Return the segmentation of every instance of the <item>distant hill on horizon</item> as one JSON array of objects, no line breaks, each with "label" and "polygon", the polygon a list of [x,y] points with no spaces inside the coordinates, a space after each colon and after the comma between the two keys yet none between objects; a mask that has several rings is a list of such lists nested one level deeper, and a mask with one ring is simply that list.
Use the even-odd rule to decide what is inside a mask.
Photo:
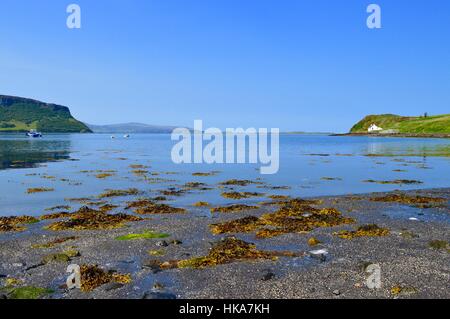
[{"label": "distant hill on horizon", "polygon": [[24,132],[33,129],[41,132],[54,133],[90,133],[91,131],[85,124],[77,120],[72,116],[68,107],[64,106],[16,96],[0,95],[0,132]]},{"label": "distant hill on horizon", "polygon": [[[132,122],[131,123],[113,124],[101,125],[97,125],[85,123],[94,133],[111,133],[109,134],[118,133],[142,133],[163,134],[172,133],[172,131],[178,127],[174,126],[152,125],[140,123]],[[330,135],[334,133],[329,132],[314,132],[292,131],[286,131],[284,132],[280,132],[280,134],[291,135]],[[186,127],[188,129],[193,133],[193,129]],[[225,134],[225,129],[221,132]]]},{"label": "distant hill on horizon", "polygon": [[99,125],[89,124],[85,124],[95,133],[145,133],[160,134],[173,133],[171,132],[178,127],[175,126],[150,125],[141,123],[123,123],[121,124]]}]

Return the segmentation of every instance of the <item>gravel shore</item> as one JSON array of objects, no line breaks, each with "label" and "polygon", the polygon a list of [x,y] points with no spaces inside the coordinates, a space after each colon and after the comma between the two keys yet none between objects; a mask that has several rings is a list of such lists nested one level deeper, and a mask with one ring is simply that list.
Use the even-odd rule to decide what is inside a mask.
[{"label": "gravel shore", "polygon": [[[200,269],[184,268],[161,270],[153,268],[151,261],[157,259],[163,261],[180,260],[207,255],[212,245],[227,235],[213,235],[208,226],[212,224],[249,216],[259,216],[274,209],[270,206],[255,210],[224,214],[210,214],[208,208],[194,208],[200,212],[204,209],[205,213],[152,216],[144,221],[128,223],[126,227],[110,230],[84,231],[44,231],[45,221],[29,225],[24,232],[0,233],[0,286],[16,281],[17,286],[38,287],[50,289],[42,298],[66,298],[70,299],[87,298],[187,298],[191,299],[202,298],[449,298],[450,268],[449,248],[450,236],[450,188],[405,192],[405,194],[438,197],[448,199],[443,205],[431,208],[420,208],[397,203],[375,202],[369,198],[389,194],[382,193],[352,196],[322,197],[323,203],[318,207],[332,207],[338,209],[346,217],[354,218],[357,223],[329,228],[318,228],[308,233],[300,234],[290,233],[272,238],[258,239],[254,233],[234,234],[237,238],[256,245],[257,249],[267,251],[289,251],[303,255],[298,257],[281,257],[276,260],[263,260],[239,261]],[[67,276],[66,269],[69,264],[88,265],[97,265],[103,269],[131,275],[131,283],[107,283],[89,292],[83,292],[77,289],[68,290],[65,286]],[[333,234],[341,230],[354,230],[356,226],[374,224],[390,230],[389,236],[377,237],[362,237],[349,240],[340,238]],[[168,238],[121,241],[116,237],[134,233],[141,233],[148,230],[170,234]],[[369,289],[366,284],[369,275],[366,267],[371,264],[380,266],[381,284],[380,289]],[[58,253],[68,249],[75,250],[80,254],[64,261],[42,262],[49,254]],[[72,236],[76,238],[49,248],[32,248],[57,239]],[[314,237],[322,243],[313,247],[308,244],[308,239]],[[433,247],[432,242],[448,242],[446,247]],[[8,298],[7,289],[0,291],[0,298]]]}]

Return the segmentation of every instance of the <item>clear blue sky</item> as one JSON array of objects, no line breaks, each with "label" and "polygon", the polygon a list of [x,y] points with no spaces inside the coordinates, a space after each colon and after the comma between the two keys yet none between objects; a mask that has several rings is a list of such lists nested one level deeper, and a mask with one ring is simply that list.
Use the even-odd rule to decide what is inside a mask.
[{"label": "clear blue sky", "polygon": [[[73,114],[83,122],[103,124],[137,121],[152,124],[182,125],[193,126],[193,119],[203,119],[207,127],[278,127],[284,130],[329,131],[346,131],[363,116],[370,113],[395,113],[407,115],[450,113],[450,0],[151,0],[0,0],[0,93],[34,98],[70,106]],[[382,30],[369,30],[366,26],[366,6],[375,2],[382,7]],[[82,30],[69,30],[66,26],[66,6],[71,3],[80,4],[82,11]]]}]

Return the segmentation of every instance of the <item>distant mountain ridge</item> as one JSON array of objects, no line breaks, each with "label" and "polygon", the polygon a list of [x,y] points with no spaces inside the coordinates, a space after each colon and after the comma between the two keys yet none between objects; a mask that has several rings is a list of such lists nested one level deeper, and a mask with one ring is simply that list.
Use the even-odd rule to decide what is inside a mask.
[{"label": "distant mountain ridge", "polygon": [[56,104],[44,102],[32,99],[20,97],[4,95],[0,95],[0,132],[22,132],[34,129],[42,132],[53,133],[90,133],[91,131],[85,124],[77,120],[72,116],[68,107]]},{"label": "distant mountain ridge", "polygon": [[171,132],[178,127],[172,126],[150,125],[141,123],[123,123],[121,124],[101,125],[85,124],[95,133],[143,133],[162,134],[173,133]]}]

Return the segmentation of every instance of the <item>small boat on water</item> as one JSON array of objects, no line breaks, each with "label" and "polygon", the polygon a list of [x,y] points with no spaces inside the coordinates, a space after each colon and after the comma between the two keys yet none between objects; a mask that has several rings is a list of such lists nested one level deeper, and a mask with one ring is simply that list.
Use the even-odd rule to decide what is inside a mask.
[{"label": "small boat on water", "polygon": [[124,138],[130,138],[130,136],[131,135],[128,134],[124,135]]},{"label": "small boat on water", "polygon": [[26,136],[34,138],[38,138],[42,137],[42,133],[38,132],[34,130],[30,130],[30,131],[26,133]]}]

